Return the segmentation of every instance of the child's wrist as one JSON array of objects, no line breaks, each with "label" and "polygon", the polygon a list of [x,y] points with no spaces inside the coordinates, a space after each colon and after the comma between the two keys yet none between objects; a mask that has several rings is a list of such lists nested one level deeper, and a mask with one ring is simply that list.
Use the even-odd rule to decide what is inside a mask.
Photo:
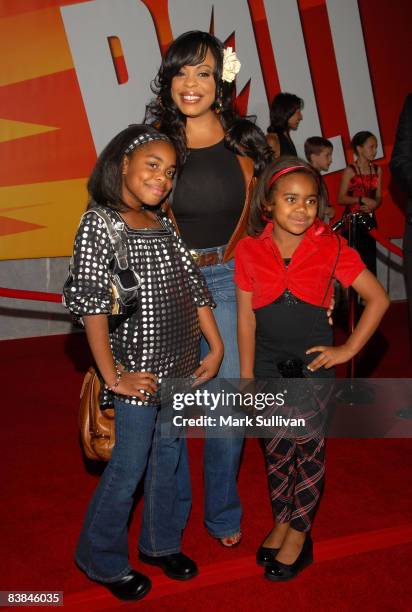
[{"label": "child's wrist", "polygon": [[215,343],[214,344],[210,346],[210,352],[223,355],[224,351],[224,345],[222,341]]},{"label": "child's wrist", "polygon": [[359,349],[357,349],[351,346],[349,342],[347,342],[343,344],[340,347],[349,353],[349,355],[348,359],[352,359],[359,351]]},{"label": "child's wrist", "polygon": [[116,392],[119,385],[121,381],[123,373],[124,372],[118,368],[120,367],[116,364],[115,368],[115,372],[113,376],[109,382],[108,383],[105,379],[105,388],[113,392]]}]

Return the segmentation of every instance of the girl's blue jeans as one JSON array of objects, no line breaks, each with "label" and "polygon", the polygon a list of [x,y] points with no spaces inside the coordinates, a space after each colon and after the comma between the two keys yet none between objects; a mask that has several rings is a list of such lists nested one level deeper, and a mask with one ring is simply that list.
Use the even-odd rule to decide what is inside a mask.
[{"label": "girl's blue jeans", "polygon": [[[177,475],[181,461],[183,465],[183,473],[187,472],[186,447],[182,439],[161,439],[160,434],[159,408],[133,406],[117,399],[115,405],[116,442],[112,455],[89,505],[76,550],[76,561],[90,578],[103,582],[114,582],[130,572],[128,557],[128,522],[133,505],[136,487],[146,471],[144,487],[145,507],[140,548],[150,554],[158,556],[180,552],[181,528],[177,521],[178,490]],[[156,517],[150,512],[156,499]]]},{"label": "girl's blue jeans", "polygon": [[[237,476],[243,443],[243,438],[231,436],[229,431],[227,438],[209,438],[206,431],[204,450],[204,465],[205,501],[204,520],[209,533],[217,539],[232,535],[239,531],[242,512],[237,486]],[[235,379],[239,377],[239,360],[238,356],[235,287],[233,280],[234,260],[227,263],[204,267],[202,270],[217,306],[213,311],[225,346],[225,354],[218,377]],[[191,505],[190,477],[186,450],[182,452],[177,476],[179,491],[178,499],[175,505],[176,514],[170,516],[169,531],[176,529],[175,537],[179,537],[187,522]],[[163,521],[161,488],[152,482],[153,493],[145,503],[143,528],[139,546],[144,553],[155,555],[154,550],[149,545],[147,533],[150,522],[145,514],[150,514],[152,525]],[[156,461],[160,475],[165,459],[163,453],[163,442],[157,446],[158,457]],[[201,355],[205,356],[209,349],[206,341],[202,338]],[[203,252],[215,249],[204,249]]]}]

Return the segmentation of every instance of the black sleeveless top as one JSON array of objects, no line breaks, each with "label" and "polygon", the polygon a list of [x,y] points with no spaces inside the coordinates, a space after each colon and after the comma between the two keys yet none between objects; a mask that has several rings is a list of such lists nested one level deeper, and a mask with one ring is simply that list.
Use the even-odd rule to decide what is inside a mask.
[{"label": "black sleeveless top", "polygon": [[280,156],[292,156],[297,157],[297,151],[294,144],[291,139],[286,136],[283,132],[277,133],[279,141],[280,151]]},{"label": "black sleeveless top", "polygon": [[245,197],[245,188],[242,170],[235,154],[226,148],[223,140],[218,143],[209,147],[194,149],[190,149],[188,158],[178,180],[173,196],[173,202],[172,207],[182,238],[188,247],[196,249],[209,248],[227,244],[237,224],[243,209]]}]

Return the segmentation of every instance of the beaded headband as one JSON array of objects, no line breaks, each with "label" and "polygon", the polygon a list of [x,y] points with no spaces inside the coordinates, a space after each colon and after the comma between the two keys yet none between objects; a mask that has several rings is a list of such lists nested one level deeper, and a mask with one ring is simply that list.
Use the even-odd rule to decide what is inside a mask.
[{"label": "beaded headband", "polygon": [[136,137],[128,146],[125,150],[124,155],[129,153],[138,147],[151,142],[158,141],[162,141],[166,142],[171,143],[171,140],[165,135],[159,132],[157,133],[150,133],[146,132]]}]

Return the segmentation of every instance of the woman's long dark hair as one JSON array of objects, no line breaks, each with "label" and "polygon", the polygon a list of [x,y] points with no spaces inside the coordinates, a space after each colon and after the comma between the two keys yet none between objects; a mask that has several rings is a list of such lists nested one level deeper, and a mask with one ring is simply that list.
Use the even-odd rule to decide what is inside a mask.
[{"label": "woman's long dark hair", "polygon": [[247,119],[238,119],[226,133],[225,140],[226,144],[230,150],[234,151],[238,155],[250,157],[254,164],[254,175],[259,177],[267,165],[274,160],[274,154],[272,149],[269,145],[263,132],[259,127]]},{"label": "woman's long dark hair", "polygon": [[175,146],[180,164],[183,165],[186,160],[188,152],[186,134],[186,118],[174,102],[171,95],[171,88],[172,80],[184,65],[194,66],[203,62],[209,49],[212,54],[216,64],[214,76],[216,84],[216,99],[213,107],[219,106],[221,110],[219,114],[225,133],[225,146],[238,154],[249,155],[247,147],[239,142],[239,136],[242,132],[241,126],[229,136],[228,131],[235,126],[236,122],[240,120],[243,128],[248,130],[250,136],[243,138],[250,141],[256,128],[256,140],[252,147],[254,156],[260,159],[254,166],[259,168],[264,162],[267,151],[261,148],[259,129],[254,126],[253,118],[241,119],[234,107],[234,82],[230,83],[222,81],[224,44],[214,36],[206,32],[194,30],[182,34],[171,43],[163,59],[162,64],[155,79],[151,82],[151,88],[156,97],[146,107],[144,122],[154,125],[171,139]]},{"label": "woman's long dark hair", "polygon": [[268,133],[277,133],[275,134],[283,133],[288,131],[288,121],[293,114],[298,110],[302,110],[304,105],[303,99],[293,94],[287,93],[279,93],[274,98],[270,106],[270,124],[267,130]]},{"label": "woman's long dark hair", "polygon": [[269,186],[271,178],[279,171],[298,166],[302,168],[290,170],[290,174],[297,173],[304,173],[311,176],[315,181],[318,186],[318,217],[322,218],[328,202],[326,187],[319,172],[304,160],[294,157],[281,157],[283,158],[269,164],[265,169],[260,177],[254,190],[251,204],[251,208],[248,225],[248,234],[254,237],[259,236],[262,232],[267,222],[270,215],[266,208],[267,203],[273,201],[273,195],[277,187],[277,181]]},{"label": "woman's long dark hair", "polygon": [[136,149],[126,153],[126,150],[135,139],[143,134],[147,134],[158,135],[158,130],[151,126],[140,124],[134,124],[123,130],[119,133],[108,143],[99,156],[87,184],[89,195],[89,200],[88,209],[96,203],[100,205],[107,206],[114,210],[120,211],[124,211],[130,208],[122,199],[122,177],[123,161],[126,154],[130,158]]}]

